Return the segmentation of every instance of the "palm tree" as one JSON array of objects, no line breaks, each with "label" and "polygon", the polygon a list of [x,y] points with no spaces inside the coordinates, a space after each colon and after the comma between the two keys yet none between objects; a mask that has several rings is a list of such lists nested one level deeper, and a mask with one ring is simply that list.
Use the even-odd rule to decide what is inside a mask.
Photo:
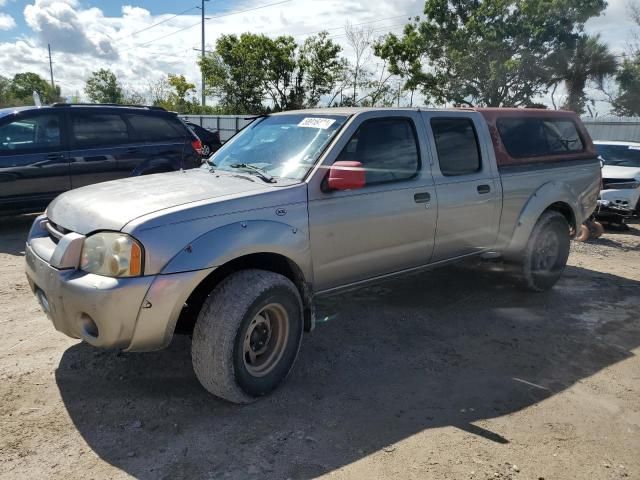
[{"label": "palm tree", "polygon": [[580,114],[584,112],[586,101],[585,89],[588,82],[595,82],[600,88],[606,77],[615,73],[617,69],[616,57],[609,50],[606,44],[601,42],[599,35],[593,36],[585,34],[580,34],[565,48],[555,53],[550,59],[550,75],[549,86],[553,87],[552,94],[552,101],[555,108],[555,102],[553,96],[558,85],[564,83],[567,93],[567,97],[562,107]]}]

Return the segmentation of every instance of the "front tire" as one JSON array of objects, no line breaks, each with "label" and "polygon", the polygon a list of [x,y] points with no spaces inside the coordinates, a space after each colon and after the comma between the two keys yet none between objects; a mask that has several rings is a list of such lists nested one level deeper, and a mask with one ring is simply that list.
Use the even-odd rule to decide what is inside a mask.
[{"label": "front tire", "polygon": [[218,285],[204,303],[195,325],[192,346],[192,360],[195,373],[199,381],[210,393],[234,403],[248,403],[271,392],[280,385],[289,373],[296,359],[301,342],[303,327],[303,309],[299,291],[289,279],[276,273],[259,270],[243,270],[230,275]]},{"label": "front tire", "polygon": [[541,215],[534,227],[524,252],[522,264],[522,275],[525,287],[530,290],[540,292],[551,289],[558,280],[564,271],[569,254],[570,244],[569,226],[564,216],[556,211],[547,211]]}]

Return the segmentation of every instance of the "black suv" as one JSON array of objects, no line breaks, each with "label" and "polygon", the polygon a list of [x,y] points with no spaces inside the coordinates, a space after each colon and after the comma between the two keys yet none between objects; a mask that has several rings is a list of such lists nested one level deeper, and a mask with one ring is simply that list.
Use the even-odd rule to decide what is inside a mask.
[{"label": "black suv", "polygon": [[0,109],[0,214],[43,210],[53,198],[64,191],[86,185],[129,176],[172,171],[197,167],[202,161],[200,139],[176,115],[161,108],[96,104],[56,104],[49,106],[8,108]]}]

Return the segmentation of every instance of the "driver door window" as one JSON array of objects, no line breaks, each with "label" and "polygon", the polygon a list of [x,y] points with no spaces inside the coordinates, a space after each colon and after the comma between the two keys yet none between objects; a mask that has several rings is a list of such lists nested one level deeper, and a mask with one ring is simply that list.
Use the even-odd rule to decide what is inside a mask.
[{"label": "driver door window", "polygon": [[412,124],[409,119],[399,118],[390,118],[365,121],[353,136],[338,157],[337,161],[357,161],[361,163],[366,173],[366,185],[373,185],[393,181],[399,181],[413,178],[419,170],[419,153],[416,138]]},{"label": "driver door window", "polygon": [[29,118],[21,118],[1,127],[0,128],[0,152],[6,154],[10,152],[20,153],[37,152],[42,151],[61,146],[61,133],[60,120],[58,114],[50,114],[46,115],[40,115]]}]

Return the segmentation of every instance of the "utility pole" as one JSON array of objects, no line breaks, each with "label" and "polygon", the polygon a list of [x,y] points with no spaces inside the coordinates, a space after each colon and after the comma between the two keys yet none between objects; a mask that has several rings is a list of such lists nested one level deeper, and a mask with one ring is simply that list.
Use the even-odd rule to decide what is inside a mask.
[{"label": "utility pole", "polygon": [[[201,60],[204,61],[205,53],[205,2],[210,0],[202,0],[201,3]],[[205,91],[205,77],[203,72],[201,78],[201,94],[202,98],[201,101],[203,108],[206,104]],[[202,67],[201,70],[202,73]]]},{"label": "utility pole", "polygon": [[55,87],[53,74],[52,61],[50,44],[48,44],[48,50],[49,58],[50,70],[51,86],[54,92],[55,92]]}]

